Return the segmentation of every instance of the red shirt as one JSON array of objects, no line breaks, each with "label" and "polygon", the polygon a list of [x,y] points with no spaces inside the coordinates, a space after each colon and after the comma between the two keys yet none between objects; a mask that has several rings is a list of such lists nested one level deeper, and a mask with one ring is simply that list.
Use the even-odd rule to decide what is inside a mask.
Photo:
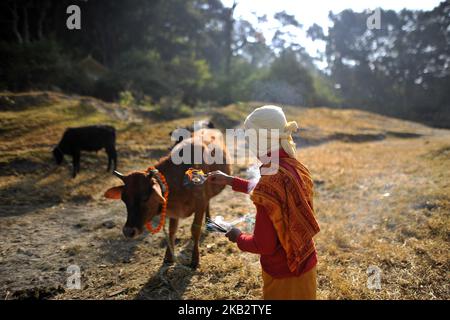
[{"label": "red shirt", "polygon": [[[275,278],[282,278],[294,276],[299,276],[313,268],[317,263],[317,254],[315,250],[293,274],[288,267],[286,253],[281,244],[278,238],[276,231],[270,218],[264,207],[257,205],[256,208],[257,210],[253,235],[242,233],[237,240],[237,244],[240,250],[261,255],[260,262],[264,271]],[[249,181],[236,177],[233,180],[232,187],[234,191],[249,193]],[[280,165],[294,173],[299,178],[294,169],[284,163],[280,162]],[[284,151],[280,151],[280,158],[289,156]]]}]

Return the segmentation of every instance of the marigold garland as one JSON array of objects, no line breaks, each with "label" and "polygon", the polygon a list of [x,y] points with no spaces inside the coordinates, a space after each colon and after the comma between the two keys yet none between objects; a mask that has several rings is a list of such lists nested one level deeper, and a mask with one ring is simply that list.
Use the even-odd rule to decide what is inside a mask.
[{"label": "marigold garland", "polygon": [[193,168],[189,168],[185,173],[188,179],[188,182],[195,185],[203,184],[205,181],[207,177],[207,176],[202,170]]},{"label": "marigold garland", "polygon": [[[165,192],[164,192],[163,196],[165,200],[164,204],[162,204],[162,207],[160,215],[160,220],[158,225],[154,230],[152,225],[152,221],[148,221],[146,224],[146,228],[150,233],[155,234],[160,231],[163,227],[165,223],[166,212],[168,200],[169,192],[169,188],[166,180],[164,176],[161,172],[158,171],[157,176],[158,174],[160,179],[163,184],[164,184],[165,188]],[[151,172],[153,170],[157,170],[154,166],[147,168],[147,172]]]}]

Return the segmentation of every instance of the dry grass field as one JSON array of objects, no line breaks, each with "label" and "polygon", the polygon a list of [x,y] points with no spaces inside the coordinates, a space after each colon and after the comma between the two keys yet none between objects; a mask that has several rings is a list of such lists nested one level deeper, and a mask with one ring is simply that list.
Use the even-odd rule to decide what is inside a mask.
[{"label": "dry grass field", "polygon": [[[239,126],[244,117],[256,104],[239,104],[211,110],[204,110],[194,117],[162,122],[148,116],[144,111],[101,102],[95,99],[48,92],[18,94],[0,94],[0,299],[38,298],[61,299],[259,299],[261,295],[260,265],[257,256],[241,252],[223,236],[205,232],[202,236],[200,266],[195,271],[186,266],[190,258],[190,218],[181,223],[176,247],[177,263],[163,266],[164,244],[163,232],[153,236],[145,234],[136,240],[126,241],[120,232],[126,216],[123,203],[102,199],[103,191],[119,182],[106,169],[107,158],[104,152],[82,155],[81,172],[74,180],[70,176],[70,162],[67,158],[63,165],[57,168],[51,157],[51,149],[58,141],[66,127],[98,123],[113,124],[118,130],[119,170],[124,171],[146,168],[167,152],[170,145],[169,132],[178,126],[190,125],[194,120],[208,117],[221,128]],[[299,122],[301,129],[295,137],[298,147],[298,158],[310,168],[315,182],[315,209],[322,230],[316,239],[319,258],[318,271],[318,295],[320,299],[450,299],[450,131],[434,129],[418,124],[356,110],[285,107],[288,118]],[[228,189],[212,200],[212,214],[232,219],[254,211],[253,206],[247,195],[234,193]],[[66,289],[67,267],[73,264],[80,266],[82,274],[80,290]],[[367,288],[369,266],[380,268],[381,289]],[[234,173],[245,177],[246,169],[235,165]]]}]

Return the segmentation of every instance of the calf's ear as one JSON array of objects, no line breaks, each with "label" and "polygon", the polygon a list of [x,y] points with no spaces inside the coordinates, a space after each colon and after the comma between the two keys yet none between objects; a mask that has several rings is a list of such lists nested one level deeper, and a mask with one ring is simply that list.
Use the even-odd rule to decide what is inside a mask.
[{"label": "calf's ear", "polygon": [[153,185],[152,186],[153,191],[154,189],[154,193],[153,194],[157,202],[164,204],[166,200],[165,199],[162,193],[161,187],[160,186],[158,182],[154,181]]},{"label": "calf's ear", "polygon": [[121,199],[122,189],[123,191],[123,186],[117,186],[109,189],[104,193],[105,198],[112,199],[118,200],[116,199]]}]

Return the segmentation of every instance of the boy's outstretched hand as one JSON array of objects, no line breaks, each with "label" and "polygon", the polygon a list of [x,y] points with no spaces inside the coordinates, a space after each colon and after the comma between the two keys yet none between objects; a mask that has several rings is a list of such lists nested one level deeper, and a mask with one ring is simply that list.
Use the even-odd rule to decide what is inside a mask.
[{"label": "boy's outstretched hand", "polygon": [[242,233],[240,229],[234,227],[230,229],[225,235],[231,242],[237,242],[237,240],[241,233]]},{"label": "boy's outstretched hand", "polygon": [[223,185],[231,185],[233,180],[233,177],[221,171],[217,170],[218,171],[213,171],[209,173],[208,172],[208,176],[207,181],[209,181],[214,184]]}]

